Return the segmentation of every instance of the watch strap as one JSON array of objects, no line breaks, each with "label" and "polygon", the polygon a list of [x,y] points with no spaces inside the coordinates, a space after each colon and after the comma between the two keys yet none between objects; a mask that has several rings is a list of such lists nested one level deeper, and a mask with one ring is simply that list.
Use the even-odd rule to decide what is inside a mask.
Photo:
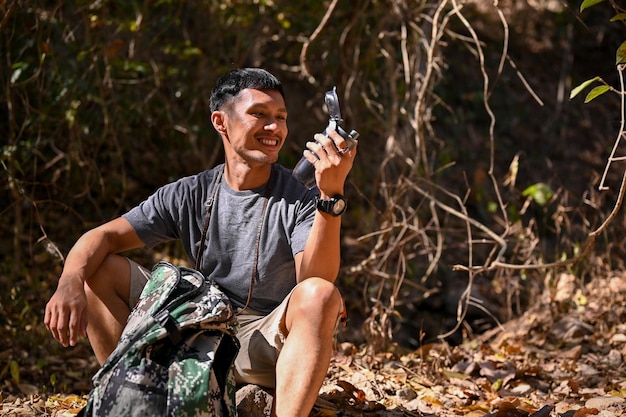
[{"label": "watch strap", "polygon": [[[337,194],[328,199],[320,199],[319,196],[316,196],[315,201],[317,210],[318,210],[336,217],[342,215],[345,211],[347,207],[347,203],[343,195]],[[338,204],[342,206],[339,209],[337,206]]]}]

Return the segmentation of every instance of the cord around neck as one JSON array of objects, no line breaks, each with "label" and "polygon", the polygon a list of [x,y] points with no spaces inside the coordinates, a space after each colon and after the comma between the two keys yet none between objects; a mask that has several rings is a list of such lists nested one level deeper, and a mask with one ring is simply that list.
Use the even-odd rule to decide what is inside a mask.
[{"label": "cord around neck", "polygon": [[[260,245],[263,226],[265,216],[269,200],[272,190],[272,181],[274,172],[274,168],[272,164],[268,182],[265,188],[263,206],[260,217],[256,239],[255,252],[255,260],[253,270],[251,275],[248,296],[245,305],[240,312],[247,308],[251,300],[255,282],[258,278],[258,264],[260,252]],[[199,271],[201,261],[206,245],[206,238],[213,208],[218,192],[221,187],[224,171],[224,166],[222,166],[217,173],[217,177],[215,181],[209,199],[205,202],[206,214],[203,226],[199,250],[196,259],[195,269]]]}]

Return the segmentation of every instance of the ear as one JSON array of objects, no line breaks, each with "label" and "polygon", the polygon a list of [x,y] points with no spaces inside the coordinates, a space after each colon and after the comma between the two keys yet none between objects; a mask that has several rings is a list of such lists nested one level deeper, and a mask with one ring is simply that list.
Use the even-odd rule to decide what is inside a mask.
[{"label": "ear", "polygon": [[227,128],[226,130],[225,116],[225,112],[221,111],[217,110],[219,111],[214,111],[211,115],[211,121],[214,127],[218,133],[222,134],[226,134]]}]

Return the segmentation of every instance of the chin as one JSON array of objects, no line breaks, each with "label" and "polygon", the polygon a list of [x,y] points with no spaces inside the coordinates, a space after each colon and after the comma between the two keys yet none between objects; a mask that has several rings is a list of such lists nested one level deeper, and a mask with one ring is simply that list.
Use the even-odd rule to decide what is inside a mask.
[{"label": "chin", "polygon": [[274,156],[264,155],[262,156],[253,156],[250,160],[255,162],[261,164],[269,165],[277,162],[278,160],[278,155]]},{"label": "chin", "polygon": [[279,155],[278,150],[277,152],[269,154],[263,154],[263,155],[259,157],[258,161],[260,162],[264,162],[270,164],[277,162],[279,158]]}]

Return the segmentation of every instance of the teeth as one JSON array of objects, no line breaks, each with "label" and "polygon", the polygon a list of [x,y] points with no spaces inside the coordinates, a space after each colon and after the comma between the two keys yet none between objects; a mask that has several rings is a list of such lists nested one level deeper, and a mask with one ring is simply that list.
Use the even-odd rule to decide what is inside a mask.
[{"label": "teeth", "polygon": [[262,144],[271,146],[279,144],[277,140],[267,139],[260,139],[260,141]]}]

